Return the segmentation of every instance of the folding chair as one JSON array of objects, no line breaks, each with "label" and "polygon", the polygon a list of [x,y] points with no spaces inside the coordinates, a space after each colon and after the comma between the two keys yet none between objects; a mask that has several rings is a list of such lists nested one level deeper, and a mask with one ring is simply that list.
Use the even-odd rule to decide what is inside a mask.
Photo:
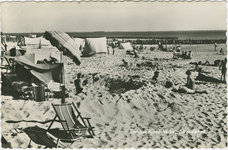
[{"label": "folding chair", "polygon": [[31,146],[31,141],[32,141],[37,144],[40,145],[47,146],[44,148],[50,148],[54,147],[56,148],[60,147],[63,148],[67,148],[67,145],[66,145],[60,141],[60,139],[47,132],[46,130],[41,128],[37,126],[33,126],[35,127],[28,127],[24,129],[24,132],[28,135],[30,139],[28,147],[30,148]]},{"label": "folding chair", "polygon": [[[92,119],[90,118],[86,118],[81,116],[81,114],[73,103],[69,104],[65,103],[61,104],[52,104],[53,107],[56,113],[56,115],[50,125],[47,130],[49,131],[53,123],[56,121],[60,122],[65,132],[65,140],[68,141],[74,141],[78,138],[80,137],[84,137],[93,138],[95,135],[93,129],[94,127],[91,126],[89,119]],[[76,111],[77,115],[75,113]],[[55,119],[58,118],[58,120]],[[87,134],[88,132],[89,134],[89,135]]]}]

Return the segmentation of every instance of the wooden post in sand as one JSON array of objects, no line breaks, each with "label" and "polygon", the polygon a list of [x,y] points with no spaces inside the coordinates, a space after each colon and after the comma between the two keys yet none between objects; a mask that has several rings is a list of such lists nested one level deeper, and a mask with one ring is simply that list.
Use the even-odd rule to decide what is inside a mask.
[{"label": "wooden post in sand", "polygon": [[60,62],[63,63],[63,69],[62,76],[62,80],[61,91],[62,89],[61,98],[61,102],[62,104],[65,103],[65,76],[64,63],[63,56],[63,52],[61,52],[60,55]]},{"label": "wooden post in sand", "polygon": [[36,64],[35,55],[35,54],[34,52],[32,56],[33,58],[33,63]]}]

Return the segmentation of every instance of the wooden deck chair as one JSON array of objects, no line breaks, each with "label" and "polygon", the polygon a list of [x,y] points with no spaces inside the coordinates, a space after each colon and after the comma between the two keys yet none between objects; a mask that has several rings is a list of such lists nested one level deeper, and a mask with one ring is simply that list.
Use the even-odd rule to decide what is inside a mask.
[{"label": "wooden deck chair", "polygon": [[63,148],[67,148],[67,145],[66,145],[60,141],[60,139],[47,132],[46,130],[41,128],[37,126],[32,126],[34,127],[28,127],[24,129],[24,132],[28,135],[30,139],[28,147],[30,148],[31,146],[31,141],[32,141],[37,144],[40,145],[46,146],[44,147],[46,148],[50,148],[54,147],[56,148],[60,147]]},{"label": "wooden deck chair", "polygon": [[[90,118],[83,118],[78,110],[74,104],[75,103],[68,103],[70,104],[65,103],[63,104],[52,104],[53,107],[56,113],[56,115],[50,125],[47,130],[50,130],[51,127],[54,122],[56,121],[60,122],[63,128],[67,135],[65,139],[70,141],[74,141],[78,138],[80,137],[84,137],[93,138],[95,135],[93,129],[94,127],[91,126],[89,119],[92,119]],[[58,118],[58,120],[55,119]],[[76,113],[78,114],[75,114]]]},{"label": "wooden deck chair", "polygon": [[3,63],[1,63],[1,69],[6,69],[7,71],[6,72],[14,73],[15,71],[15,57],[8,56],[4,56],[0,59],[5,59],[5,60],[7,64],[3,65]]}]

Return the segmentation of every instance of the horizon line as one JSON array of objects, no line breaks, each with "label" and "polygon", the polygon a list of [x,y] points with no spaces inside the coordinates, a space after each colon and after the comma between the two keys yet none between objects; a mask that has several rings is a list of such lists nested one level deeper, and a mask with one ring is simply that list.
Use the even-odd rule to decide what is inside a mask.
[{"label": "horizon line", "polygon": [[[224,29],[219,29],[221,30],[165,30],[149,31],[62,31],[67,33],[82,32],[92,33],[95,32],[105,32],[103,33],[108,32],[179,32],[183,31],[181,32],[186,31],[228,31]],[[19,33],[24,34],[30,34],[34,33],[32,34],[40,33],[44,33],[45,31],[49,31],[51,30],[46,30],[42,32],[37,31],[33,32],[35,31],[27,32],[1,32],[1,34],[21,34]]]}]

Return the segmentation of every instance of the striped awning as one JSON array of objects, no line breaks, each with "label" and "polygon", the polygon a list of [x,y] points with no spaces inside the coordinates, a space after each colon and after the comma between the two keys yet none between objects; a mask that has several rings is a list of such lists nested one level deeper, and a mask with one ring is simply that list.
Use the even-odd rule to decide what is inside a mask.
[{"label": "striped awning", "polygon": [[[69,35],[64,32],[60,31],[46,31],[45,34],[46,32],[48,33],[56,40],[60,43],[62,47],[66,48],[68,51],[67,55],[71,58],[72,58],[74,62],[78,65],[82,64],[81,63],[80,60],[81,52],[78,48],[77,44],[76,43]],[[57,47],[61,52],[62,50]],[[50,41],[52,39],[46,39]]]}]

